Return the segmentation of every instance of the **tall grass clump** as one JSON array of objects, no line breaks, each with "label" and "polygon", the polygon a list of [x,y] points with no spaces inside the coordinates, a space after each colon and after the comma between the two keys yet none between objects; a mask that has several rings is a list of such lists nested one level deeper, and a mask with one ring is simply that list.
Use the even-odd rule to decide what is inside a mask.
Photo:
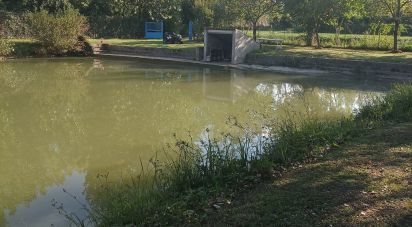
[{"label": "tall grass clump", "polygon": [[105,226],[132,224],[153,226],[154,224],[167,225],[171,222],[177,224],[187,222],[200,222],[197,212],[207,205],[209,196],[215,196],[223,191],[248,180],[247,176],[252,173],[256,174],[268,169],[263,152],[267,143],[267,138],[253,135],[247,132],[241,138],[227,134],[218,139],[210,138],[207,129],[206,138],[200,141],[176,139],[176,144],[168,145],[166,155],[171,155],[165,159],[170,161],[161,162],[155,158],[151,160],[149,166],[141,169],[141,173],[137,176],[133,176],[122,179],[121,183],[111,184],[106,177],[98,176],[103,180],[92,199],[94,206],[90,219],[98,220],[97,224]]},{"label": "tall grass clump", "polygon": [[139,175],[124,179],[119,183],[110,183],[106,177],[98,177],[103,180],[98,188],[93,189],[94,193],[91,199],[94,207],[90,212],[90,218],[96,225],[109,226],[119,226],[131,224],[141,226],[163,226],[196,225],[207,219],[207,209],[219,209],[223,204],[218,198],[229,196],[244,186],[274,175],[276,171],[294,163],[313,157],[337,147],[352,137],[368,130],[372,126],[379,126],[388,121],[412,121],[412,84],[393,85],[392,90],[383,98],[376,99],[353,115],[345,118],[337,119],[307,117],[301,119],[298,123],[289,119],[281,122],[270,121],[266,127],[267,133],[259,133],[244,127],[235,120],[233,125],[242,130],[243,136],[224,135],[219,139],[210,138],[207,130],[204,139],[197,141],[192,138],[188,140],[176,139],[176,143],[167,147],[168,154],[173,154],[163,162],[154,157],[150,162],[150,166],[142,169]]},{"label": "tall grass clump", "polygon": [[277,129],[275,135],[275,143],[269,152],[271,159],[274,163],[279,163],[283,164],[298,161],[306,158],[309,156],[315,156],[329,149],[337,147],[351,134],[355,124],[351,120],[351,118],[343,118],[340,120],[330,120],[310,119],[306,119],[299,124],[288,121],[281,124]]},{"label": "tall grass clump", "polygon": [[412,84],[397,84],[392,87],[390,92],[384,97],[377,99],[365,106],[360,110],[356,117],[356,120],[361,121],[368,121],[374,123],[380,123],[388,121],[393,121],[397,122],[406,121],[412,120]]}]

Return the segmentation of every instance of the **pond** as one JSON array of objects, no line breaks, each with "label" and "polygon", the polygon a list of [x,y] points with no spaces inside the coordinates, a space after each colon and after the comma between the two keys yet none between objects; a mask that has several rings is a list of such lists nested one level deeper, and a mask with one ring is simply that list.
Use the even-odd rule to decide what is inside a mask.
[{"label": "pond", "polygon": [[190,135],[197,139],[208,129],[216,135],[231,129],[227,118],[234,115],[242,122],[261,127],[258,113],[266,113],[278,119],[285,117],[287,107],[297,113],[308,111],[321,117],[348,115],[361,106],[370,98],[384,93],[391,86],[389,81],[375,82],[373,78],[359,75],[351,76],[325,74],[319,75],[298,75],[259,71],[244,71],[225,68],[140,60],[76,58],[61,59],[34,59],[0,62],[0,226],[65,226],[69,223],[51,204],[63,205],[65,211],[74,213],[81,218],[85,216],[82,206],[89,206],[89,199],[98,182],[98,174],[108,174],[114,179],[140,171],[140,162],[145,163],[166,145],[174,141],[174,135],[184,138]]}]

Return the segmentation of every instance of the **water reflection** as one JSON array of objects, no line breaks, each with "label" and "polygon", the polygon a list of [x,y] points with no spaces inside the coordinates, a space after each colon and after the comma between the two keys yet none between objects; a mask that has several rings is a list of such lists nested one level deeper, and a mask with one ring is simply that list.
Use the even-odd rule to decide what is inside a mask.
[{"label": "water reflection", "polygon": [[[366,96],[376,96],[387,88],[387,84],[359,83],[359,79],[347,79],[343,83],[332,78],[309,77],[298,75],[278,75],[271,73],[214,68],[143,61],[122,61],[106,59],[56,59],[52,60],[18,60],[0,63],[0,186],[0,222],[12,226],[31,225],[64,225],[64,220],[50,205],[51,199],[56,199],[80,216],[84,215],[76,204],[70,202],[62,188],[79,196],[84,203],[98,186],[96,175],[109,172],[113,182],[119,177],[139,171],[140,160],[146,162],[167,143],[173,142],[173,132],[182,137],[188,133],[202,137],[205,128],[212,128],[215,136],[232,129],[226,124],[228,116],[233,115],[241,121],[261,127],[260,119],[251,116],[251,112],[265,112],[282,119],[286,108],[291,108],[297,111],[310,111],[321,115],[327,112],[336,116],[349,113],[363,104]],[[87,198],[82,192],[87,189]]]},{"label": "water reflection", "polygon": [[[60,214],[56,208],[52,206],[52,201],[57,198],[63,205],[65,210],[69,213],[74,212],[78,218],[82,220],[85,219],[88,215],[84,209],[82,204],[87,204],[87,200],[85,194],[82,192],[85,185],[85,178],[86,174],[77,172],[74,172],[66,177],[63,184],[59,185],[50,186],[42,193],[37,194],[35,199],[27,203],[18,205],[14,211],[5,210],[5,224],[11,226],[28,226],[32,227],[57,226],[69,226],[71,223],[67,220],[62,218],[62,214]],[[61,189],[63,188],[71,194],[66,193]],[[76,199],[73,198],[74,195]]]}]

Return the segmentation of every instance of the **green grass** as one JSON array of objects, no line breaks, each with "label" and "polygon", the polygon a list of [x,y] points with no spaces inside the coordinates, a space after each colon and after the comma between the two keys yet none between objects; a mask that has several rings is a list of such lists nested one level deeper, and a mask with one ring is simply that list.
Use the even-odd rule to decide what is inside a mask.
[{"label": "green grass", "polygon": [[412,64],[412,53],[408,52],[400,53],[401,54],[390,53],[389,51],[369,50],[357,50],[337,48],[330,48],[316,49],[312,47],[294,46],[283,46],[282,50],[275,46],[271,45],[263,45],[263,47],[257,54],[261,55],[274,56],[282,55],[291,56],[303,56],[314,57],[333,58],[342,59],[359,60],[363,60],[379,62],[390,62]]},{"label": "green grass", "polygon": [[184,40],[184,44],[163,44],[163,42],[160,38],[159,40],[153,39],[102,39],[104,40],[98,39],[88,39],[89,42],[93,45],[99,44],[103,41],[104,44],[115,45],[135,46],[137,47],[158,48],[180,49],[184,48],[188,48],[203,47],[203,43],[200,42]]},{"label": "green grass", "polygon": [[407,226],[411,224],[412,198],[412,186],[410,182],[410,172],[412,168],[412,123],[387,125],[383,128],[369,131],[365,135],[352,140],[340,148],[326,155],[318,161],[279,172],[281,176],[276,178],[272,181],[259,184],[254,188],[236,197],[226,209],[212,215],[206,223],[210,226]]},{"label": "green grass", "polygon": [[[331,33],[320,33],[322,47],[333,48],[358,49],[385,50],[392,50],[393,40],[392,36],[386,35],[379,36],[377,35],[351,34],[341,34],[340,37],[341,44],[339,46],[335,39],[335,34]],[[258,38],[277,38],[284,39],[285,45],[303,46],[305,45],[303,33],[288,32],[274,31],[258,31]],[[399,40],[399,46],[401,50],[406,51],[412,51],[412,37],[405,36],[401,36]],[[246,31],[249,36],[251,35],[251,31]]]}]

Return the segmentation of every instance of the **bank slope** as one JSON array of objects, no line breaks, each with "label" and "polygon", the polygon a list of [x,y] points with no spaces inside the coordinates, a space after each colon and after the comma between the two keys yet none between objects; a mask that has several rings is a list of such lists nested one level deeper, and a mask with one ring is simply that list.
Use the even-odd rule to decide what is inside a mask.
[{"label": "bank slope", "polygon": [[373,130],[367,135],[362,136],[344,146],[338,150],[330,153],[318,161],[287,172],[280,178],[270,183],[261,184],[234,201],[231,207],[222,210],[209,221],[208,225],[215,226],[346,226],[372,225],[383,226],[387,225],[404,226],[412,226],[412,122],[403,124],[391,125],[383,129]]}]

